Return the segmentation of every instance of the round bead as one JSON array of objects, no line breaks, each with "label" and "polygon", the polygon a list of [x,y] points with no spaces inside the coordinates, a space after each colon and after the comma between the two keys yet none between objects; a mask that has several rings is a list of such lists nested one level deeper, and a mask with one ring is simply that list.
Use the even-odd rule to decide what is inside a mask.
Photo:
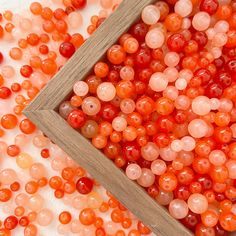
[{"label": "round bead", "polygon": [[186,217],[188,213],[189,210],[188,207],[187,203],[183,200],[175,199],[176,200],[172,200],[169,205],[169,211],[172,216],[176,219],[182,219]]},{"label": "round bead", "polygon": [[160,18],[160,10],[154,5],[149,5],[144,8],[142,12],[142,16],[141,16],[144,23],[149,24],[147,25],[152,25],[156,23],[157,23]]},{"label": "round bead", "polygon": [[195,193],[191,195],[190,196],[188,200],[188,206],[191,211],[195,213],[200,214],[204,213],[207,209],[208,207],[208,203],[207,199],[204,195],[197,193]]},{"label": "round bead", "polygon": [[211,19],[209,14],[205,12],[201,11],[201,12],[196,13],[193,18],[192,23],[192,24],[194,28],[195,29],[199,31],[204,31],[209,28],[210,24],[210,21]]},{"label": "round bead", "polygon": [[113,100],[116,94],[116,89],[112,83],[108,82],[104,82],[100,84],[97,88],[97,95],[100,100],[108,102],[109,101]]}]

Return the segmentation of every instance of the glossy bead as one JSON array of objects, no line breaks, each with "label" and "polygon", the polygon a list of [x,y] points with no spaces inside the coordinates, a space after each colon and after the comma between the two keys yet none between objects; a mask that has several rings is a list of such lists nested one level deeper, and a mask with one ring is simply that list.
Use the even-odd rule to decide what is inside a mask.
[{"label": "glossy bead", "polygon": [[204,213],[207,209],[208,208],[208,204],[207,200],[205,196],[201,194],[196,194],[198,193],[194,194],[190,195],[190,196],[188,200],[188,205],[190,210],[195,213],[199,214]]},{"label": "glossy bead", "polygon": [[172,216],[176,219],[182,219],[186,217],[188,213],[188,206],[186,202],[182,200],[174,199],[176,200],[171,201],[169,205],[169,211]]}]

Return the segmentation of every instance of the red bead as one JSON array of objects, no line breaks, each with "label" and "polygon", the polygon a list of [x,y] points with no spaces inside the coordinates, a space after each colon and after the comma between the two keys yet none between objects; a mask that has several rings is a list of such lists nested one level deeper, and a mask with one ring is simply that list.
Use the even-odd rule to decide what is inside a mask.
[{"label": "red bead", "polygon": [[139,145],[135,142],[127,142],[123,144],[123,157],[129,161],[137,161],[141,156],[141,151]]},{"label": "red bead", "polygon": [[135,37],[139,42],[142,41],[140,42],[144,41],[146,35],[148,31],[148,26],[144,23],[140,22],[142,23],[138,23],[132,26],[130,32],[134,38]]},{"label": "red bead", "polygon": [[179,52],[183,51],[184,47],[185,47],[186,41],[183,35],[179,33],[175,33],[177,34],[173,34],[168,38],[167,43],[167,45],[170,51]]},{"label": "red bead", "polygon": [[223,93],[223,89],[222,86],[216,83],[212,83],[208,85],[205,91],[207,92],[205,92],[206,96],[208,96],[210,98],[220,98]]},{"label": "red bead", "polygon": [[86,115],[80,110],[73,110],[68,116],[67,120],[70,125],[74,128],[76,128],[74,129],[80,128],[85,124],[86,120]]},{"label": "red bead", "polygon": [[138,50],[135,55],[135,62],[136,66],[140,67],[138,68],[143,68],[148,67],[151,61],[151,53],[150,49],[146,48],[142,48]]},{"label": "red bead", "polygon": [[222,88],[225,88],[230,86],[232,82],[232,80],[231,75],[227,72],[222,72],[224,71],[220,72],[214,77],[214,81],[222,86]]},{"label": "red bead", "polygon": [[9,230],[13,230],[12,229],[16,228],[16,227],[18,224],[18,219],[14,216],[11,216],[7,217],[4,221],[4,227]]},{"label": "red bead", "polygon": [[203,49],[207,43],[208,42],[208,38],[205,32],[195,32],[192,37],[192,39],[196,41],[198,44],[199,49]]},{"label": "red bead", "polygon": [[[0,51],[0,64],[3,62],[4,58],[2,53]],[[0,33],[0,35],[1,35],[1,34]]]},{"label": "red bead", "polygon": [[33,71],[32,67],[28,65],[25,65],[21,67],[20,72],[23,77],[29,78],[30,76],[33,72]]},{"label": "red bead", "polygon": [[209,70],[202,68],[199,69],[194,72],[194,76],[195,76],[201,79],[201,84],[204,85],[209,84],[207,83],[211,80],[212,76]]},{"label": "red bead", "polygon": [[67,58],[70,58],[75,52],[75,48],[73,44],[69,42],[65,42],[61,44],[59,50],[61,55]]},{"label": "red bead", "polygon": [[22,217],[21,217],[19,221],[19,225],[23,227],[27,226],[30,222],[28,218],[29,217],[24,216]]},{"label": "red bead", "polygon": [[202,0],[200,4],[200,10],[203,11],[204,11],[211,15],[215,14],[218,8],[219,4],[217,0]]},{"label": "red bead", "polygon": [[181,221],[186,227],[192,230],[193,230],[200,221],[200,216],[197,214],[190,211],[189,211],[188,215],[183,219]]},{"label": "red bead", "polygon": [[44,158],[48,158],[50,156],[49,149],[42,149],[41,152],[41,156]]},{"label": "red bead", "polygon": [[119,111],[118,108],[111,104],[107,104],[109,103],[102,105],[100,112],[101,115],[103,120],[111,122],[117,115]]},{"label": "red bead", "polygon": [[83,177],[81,178],[77,181],[76,186],[77,191],[81,194],[87,194],[91,192],[93,188],[94,183],[93,182],[90,178],[86,177]]},{"label": "red bead", "polygon": [[19,92],[21,89],[21,85],[18,83],[13,83],[11,86],[11,90],[14,92]]},{"label": "red bead", "polygon": [[71,0],[71,3],[74,8],[78,9],[82,9],[86,6],[87,2],[87,0]]},{"label": "red bead", "polygon": [[9,98],[11,94],[11,90],[9,88],[5,87],[1,87],[0,90],[0,97],[1,99],[5,99]]}]

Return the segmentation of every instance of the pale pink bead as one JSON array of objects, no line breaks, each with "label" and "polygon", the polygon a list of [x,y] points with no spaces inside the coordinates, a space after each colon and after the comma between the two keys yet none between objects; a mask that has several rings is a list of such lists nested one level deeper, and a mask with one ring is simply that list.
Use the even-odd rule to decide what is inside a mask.
[{"label": "pale pink bead", "polygon": [[197,96],[199,97],[194,98],[192,102],[192,111],[196,114],[202,116],[207,115],[211,110],[211,103],[209,98],[205,96]]},{"label": "pale pink bead", "polygon": [[143,158],[148,161],[153,161],[157,159],[159,155],[159,149],[156,144],[152,142],[148,142],[146,145],[141,148],[141,153]]},{"label": "pale pink bead", "polygon": [[174,103],[176,108],[182,110],[186,110],[190,107],[191,103],[190,99],[185,95],[181,95],[177,97],[175,101],[175,103]]},{"label": "pale pink bead", "polygon": [[179,93],[175,86],[168,86],[163,92],[163,96],[168,98],[174,101],[178,97]]},{"label": "pale pink bead", "polygon": [[51,166],[53,170],[60,171],[64,168],[66,167],[66,161],[60,157],[55,157],[51,162]]},{"label": "pale pink bead", "polygon": [[127,126],[127,122],[125,118],[121,117],[117,116],[119,117],[114,118],[112,122],[112,125],[113,129],[119,132],[120,132],[124,131]]},{"label": "pale pink bead", "polygon": [[168,147],[162,148],[160,148],[160,157],[165,161],[172,161],[176,159],[177,155],[177,153],[173,151],[170,147],[169,145]]},{"label": "pale pink bead", "polygon": [[214,131],[214,126],[212,124],[208,124],[208,129],[207,133],[205,137],[211,137],[213,135]]},{"label": "pale pink bead", "polygon": [[6,66],[2,66],[1,70],[2,74],[2,76],[8,79],[13,77],[15,75],[15,71],[13,67],[9,65],[4,65]]},{"label": "pale pink bead", "polygon": [[196,142],[194,138],[193,140],[193,138],[189,136],[186,136],[181,139],[181,140],[183,144],[183,148],[182,148],[183,150],[188,152],[194,150],[195,146],[196,146]]},{"label": "pale pink bead", "polygon": [[94,116],[94,115],[98,114],[101,108],[101,104],[99,100],[95,97],[90,97],[92,96],[88,97],[87,97],[83,100],[82,105],[82,109],[84,113],[90,116]]},{"label": "pale pink bead", "polygon": [[169,211],[172,216],[176,219],[182,219],[186,217],[188,213],[189,210],[188,207],[187,203],[183,200],[177,199],[175,199],[171,201],[169,205]]},{"label": "pale pink bead", "polygon": [[147,25],[152,25],[156,23],[157,23],[160,18],[160,10],[154,5],[149,5],[145,7],[142,12],[142,16],[141,16],[144,23],[149,24]]},{"label": "pale pink bead", "polygon": [[85,227],[83,230],[83,232],[84,230],[83,235],[80,236],[88,236],[95,235],[95,227],[91,226],[87,227],[89,226]]},{"label": "pale pink bead", "polygon": [[121,79],[126,80],[133,80],[134,78],[135,73],[133,68],[130,66],[125,66],[123,67],[122,67],[120,71],[120,75]]},{"label": "pale pink bead", "polygon": [[230,112],[233,108],[233,102],[230,100],[226,98],[222,98],[221,100],[220,98],[220,105],[218,110],[221,112]]},{"label": "pale pink bead", "polygon": [[46,173],[46,170],[43,164],[39,163],[34,163],[30,168],[29,173],[31,177],[37,180],[42,179],[40,178],[45,177]]},{"label": "pale pink bead", "polygon": [[182,25],[182,29],[189,29],[191,26],[191,20],[188,18],[183,18]]},{"label": "pale pink bead", "polygon": [[177,140],[173,140],[170,145],[171,149],[175,152],[180,152],[183,148],[183,144],[181,140],[175,139]]},{"label": "pale pink bead", "polygon": [[156,92],[160,92],[165,90],[168,85],[168,79],[166,75],[160,72],[155,72],[157,73],[154,73],[151,77],[149,81],[149,85],[152,90]]},{"label": "pale pink bead", "polygon": [[189,15],[189,13],[190,15],[193,9],[193,5],[191,1],[189,0],[180,0],[178,1],[177,1],[174,7],[175,13],[179,14],[180,16],[185,17]]},{"label": "pale pink bead", "polygon": [[182,151],[178,153],[178,159],[185,165],[183,166],[188,166],[192,164],[194,159],[194,155],[193,152]]},{"label": "pale pink bead", "polygon": [[100,18],[107,18],[108,16],[108,11],[104,9],[103,9],[101,10],[100,10],[98,15],[99,15]]},{"label": "pale pink bead", "polygon": [[216,33],[212,40],[212,46],[217,47],[222,47],[227,43],[228,39],[228,38],[226,33]]},{"label": "pale pink bead", "polygon": [[105,223],[104,226],[105,232],[109,235],[115,235],[115,234],[119,227],[118,224],[117,224],[112,221],[109,221]]},{"label": "pale pink bead", "polygon": [[137,180],[138,184],[142,186],[143,187],[149,187],[154,184],[155,180],[155,176],[150,169],[146,168],[142,168],[142,173],[139,179]]},{"label": "pale pink bead", "polygon": [[212,164],[216,166],[220,166],[224,164],[226,161],[226,156],[224,152],[220,150],[213,150],[209,155],[209,160]]},{"label": "pale pink bead", "polygon": [[218,47],[212,47],[214,48],[210,48],[209,50],[215,59],[219,58],[220,56],[221,58],[222,53],[222,49]]},{"label": "pale pink bead", "polygon": [[183,78],[184,79],[188,82],[192,79],[193,75],[193,72],[191,70],[187,69],[182,69],[179,73],[179,78]]},{"label": "pale pink bead", "polygon": [[83,81],[78,81],[74,84],[73,89],[74,93],[77,95],[82,97],[87,95],[89,91],[89,88],[87,83]]},{"label": "pale pink bead", "polygon": [[5,142],[1,141],[0,142],[0,152],[1,154],[6,153],[7,145]]},{"label": "pale pink bead", "polygon": [[207,134],[208,130],[208,126],[206,122],[204,120],[200,119],[195,119],[191,121],[188,126],[188,130],[191,136],[195,138],[201,138],[205,136]]},{"label": "pale pink bead", "polygon": [[60,224],[57,226],[57,230],[58,234],[64,235],[68,234],[68,232],[70,229],[70,225],[69,224],[63,225],[64,224]]},{"label": "pale pink bead", "polygon": [[84,206],[87,205],[87,196],[83,195],[79,195],[79,196],[74,197],[72,201],[72,206],[76,209],[83,209]]},{"label": "pale pink bead", "polygon": [[32,21],[30,19],[26,18],[22,18],[19,23],[19,25],[21,29],[21,30],[26,31],[27,31],[31,30],[32,26]]},{"label": "pale pink bead", "polygon": [[173,199],[174,198],[173,193],[174,192],[166,192],[160,189],[158,196],[156,197],[156,201],[161,205],[165,206],[169,204]]},{"label": "pale pink bead", "polygon": [[234,179],[236,179],[236,160],[230,160],[226,162],[226,166],[228,170],[229,174],[229,178]]},{"label": "pale pink bead", "polygon": [[82,15],[78,12],[76,11],[71,12],[68,16],[68,22],[69,26],[73,29],[77,29],[81,27],[83,23],[83,19]]},{"label": "pale pink bead", "polygon": [[175,82],[175,87],[179,90],[183,90],[187,87],[187,83],[186,79],[182,78],[178,78]]},{"label": "pale pink bead", "polygon": [[196,13],[193,18],[192,22],[193,28],[199,31],[204,31],[209,28],[211,19],[210,15],[208,13],[201,11],[197,13]]},{"label": "pale pink bead", "polygon": [[21,194],[17,194],[16,198],[15,196],[15,201],[16,205],[21,206],[26,206],[28,203],[29,199],[28,195],[24,193],[19,193]]},{"label": "pale pink bead", "polygon": [[220,107],[220,103],[219,99],[215,98],[211,98],[210,100],[211,110],[216,110]]},{"label": "pale pink bead", "polygon": [[83,228],[83,226],[80,222],[80,221],[75,219],[71,221],[70,228],[71,232],[75,234],[80,232]]},{"label": "pale pink bead", "polygon": [[120,104],[120,108],[123,113],[128,114],[132,113],[135,109],[136,105],[133,99],[126,98],[122,100]]},{"label": "pale pink bead", "polygon": [[53,219],[53,214],[51,210],[47,209],[43,209],[39,211],[37,215],[37,223],[42,226],[48,226],[50,223],[51,225],[51,223]]},{"label": "pale pink bead", "polygon": [[191,195],[190,196],[188,200],[188,206],[191,211],[197,214],[201,214],[205,212],[206,211],[208,207],[208,203],[207,199],[204,195],[197,193],[195,193]]},{"label": "pale pink bead", "polygon": [[30,210],[35,211],[40,211],[38,210],[42,209],[43,205],[44,205],[44,201],[43,197],[39,194],[35,194],[35,195],[30,196],[28,200],[28,206]]},{"label": "pale pink bead", "polygon": [[0,183],[4,185],[9,185],[16,181],[17,180],[17,176],[16,172],[12,169],[3,169],[0,173]]},{"label": "pale pink bead", "polygon": [[102,8],[107,9],[111,8],[113,4],[113,0],[100,0],[100,4]]},{"label": "pale pink bead", "polygon": [[36,71],[32,73],[30,77],[30,80],[35,87],[39,89],[42,89],[48,81],[47,77],[45,76],[44,75],[44,74],[39,71]]},{"label": "pale pink bead", "polygon": [[146,34],[145,41],[148,47],[153,48],[151,49],[156,49],[162,47],[162,44],[163,46],[165,40],[165,36],[164,36],[163,32],[156,28],[155,28],[151,30]]},{"label": "pale pink bead", "polygon": [[173,67],[177,66],[180,60],[179,54],[175,52],[169,52],[165,54],[164,60],[165,64],[169,67]]},{"label": "pale pink bead", "polygon": [[235,123],[231,125],[230,128],[232,132],[233,136],[233,138],[236,138],[236,123]]},{"label": "pale pink bead", "polygon": [[215,32],[220,33],[218,32],[223,33],[224,33],[228,32],[229,28],[229,23],[227,21],[223,20],[219,20],[219,22],[218,20],[214,27]]},{"label": "pale pink bead", "polygon": [[207,33],[208,40],[212,40],[214,37],[216,33],[217,32],[213,29],[215,28],[210,28],[206,30],[206,35]]},{"label": "pale pink bead", "polygon": [[142,170],[140,166],[136,164],[129,164],[126,169],[126,174],[128,178],[132,180],[136,180],[140,178],[142,173]]},{"label": "pale pink bead", "polygon": [[116,89],[114,85],[110,82],[104,82],[100,84],[97,89],[97,95],[99,99],[106,102],[110,101],[115,98],[116,93]]},{"label": "pale pink bead", "polygon": [[174,82],[178,77],[178,70],[175,68],[167,67],[164,71],[163,73],[167,76],[169,82]]},{"label": "pale pink bead", "polygon": [[161,175],[165,173],[167,168],[166,163],[162,160],[158,159],[154,161],[153,161],[151,165],[151,169],[153,173],[153,174],[157,175]]},{"label": "pale pink bead", "polygon": [[48,138],[41,134],[38,135],[37,135],[33,138],[33,142],[34,146],[39,147],[37,148],[42,148],[48,145],[50,142]]},{"label": "pale pink bead", "polygon": [[14,206],[12,202],[6,202],[8,203],[4,203],[4,205],[2,207],[2,212],[9,215],[13,213]]}]

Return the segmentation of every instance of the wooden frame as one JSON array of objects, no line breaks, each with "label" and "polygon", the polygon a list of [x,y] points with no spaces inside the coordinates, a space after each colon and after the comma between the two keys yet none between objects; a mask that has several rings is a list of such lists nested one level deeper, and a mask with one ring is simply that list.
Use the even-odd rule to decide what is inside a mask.
[{"label": "wooden frame", "polygon": [[86,139],[74,129],[70,127],[64,119],[60,117],[57,111],[60,104],[71,94],[73,85],[77,81],[86,77],[89,73],[96,62],[103,57],[109,47],[117,41],[121,34],[125,32],[140,15],[143,8],[147,5],[157,1],[151,0],[124,0],[119,7],[81,47],[69,61],[48,84],[28,107],[24,110],[24,114],[36,124],[38,128],[44,132],[47,136],[83,167],[123,204],[158,235],[167,236],[192,236],[193,234],[180,223],[176,220],[162,207],[156,202],[136,183],[128,179],[124,173],[118,168]]}]

